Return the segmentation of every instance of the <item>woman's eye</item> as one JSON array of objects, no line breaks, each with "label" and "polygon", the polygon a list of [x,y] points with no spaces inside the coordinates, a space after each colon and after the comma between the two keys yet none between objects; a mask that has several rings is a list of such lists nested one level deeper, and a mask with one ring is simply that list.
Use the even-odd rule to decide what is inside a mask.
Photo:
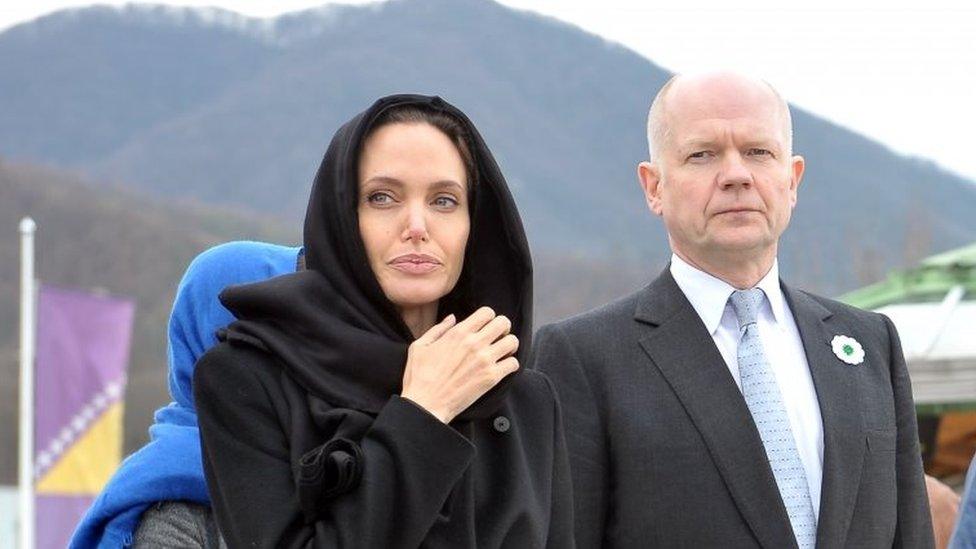
[{"label": "woman's eye", "polygon": [[393,199],[388,193],[384,192],[375,192],[368,195],[367,200],[370,204],[381,205],[386,205],[392,203]]},{"label": "woman's eye", "polygon": [[449,196],[438,196],[433,200],[432,204],[439,208],[445,209],[457,207],[460,204],[458,200],[453,197]]}]

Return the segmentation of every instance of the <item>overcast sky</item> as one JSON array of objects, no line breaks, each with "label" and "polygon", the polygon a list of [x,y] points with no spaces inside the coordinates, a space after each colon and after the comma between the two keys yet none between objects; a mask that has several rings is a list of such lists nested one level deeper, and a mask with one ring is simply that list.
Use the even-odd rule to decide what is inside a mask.
[{"label": "overcast sky", "polygon": [[[500,0],[505,5],[549,15],[626,46],[670,70],[681,72],[728,68],[762,76],[776,86],[790,102],[881,141],[899,152],[929,158],[946,168],[976,181],[976,4],[938,0],[922,2],[819,0],[815,2],[750,1],[750,8],[720,0],[682,0],[680,8],[659,7],[649,0]],[[268,17],[321,4],[297,0],[266,2],[223,0],[201,1],[162,1],[174,5],[215,5],[251,16]],[[0,9],[0,29],[64,7],[85,5],[91,2],[45,0],[5,1]],[[656,90],[647,90],[649,100]]]}]

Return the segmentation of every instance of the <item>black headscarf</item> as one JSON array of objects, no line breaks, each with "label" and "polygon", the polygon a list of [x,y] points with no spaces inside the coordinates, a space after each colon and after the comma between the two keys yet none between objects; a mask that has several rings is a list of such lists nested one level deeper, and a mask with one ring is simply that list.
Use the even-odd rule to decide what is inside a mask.
[{"label": "black headscarf", "polygon": [[[316,175],[308,205],[304,227],[305,271],[253,284],[228,288],[219,296],[223,304],[239,319],[227,328],[225,339],[260,346],[277,356],[291,377],[311,395],[340,406],[377,414],[392,395],[400,393],[408,346],[414,338],[392,303],[385,296],[369,264],[358,225],[358,161],[363,142],[378,118],[390,107],[413,106],[445,112],[458,120],[465,128],[476,168],[475,199],[469,202],[471,225],[462,272],[454,290],[439,302],[439,319],[453,312],[460,321],[484,304],[509,317],[521,345],[517,355],[521,363],[530,348],[532,296],[531,260],[521,220],[506,183],[486,144],[468,118],[458,109],[436,96],[395,95],[382,98],[341,127],[333,138]],[[518,372],[505,379],[457,417],[461,420],[488,417],[497,409]]]}]

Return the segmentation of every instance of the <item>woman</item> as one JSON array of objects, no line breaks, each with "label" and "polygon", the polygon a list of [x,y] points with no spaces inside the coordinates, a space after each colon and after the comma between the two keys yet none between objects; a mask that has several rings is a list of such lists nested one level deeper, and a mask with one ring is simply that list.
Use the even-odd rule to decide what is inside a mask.
[{"label": "woman", "polygon": [[401,95],[384,98],[343,126],[334,137],[315,178],[304,225],[306,271],[224,291],[220,298],[239,320],[228,328],[226,339],[200,359],[195,377],[206,473],[220,530],[230,546],[295,547],[571,547],[571,492],[567,458],[554,391],[542,374],[517,368],[531,333],[531,262],[521,223],[503,177],[473,125],[461,112],[437,97]]},{"label": "woman", "polygon": [[[169,389],[173,402],[157,411],[149,432],[151,441],[124,461],[79,524],[69,545],[73,549],[95,547],[106,548],[158,546],[156,534],[165,530],[166,540],[174,546],[193,547],[217,547],[217,542],[202,467],[197,418],[191,388],[192,373],[196,361],[217,342],[216,331],[230,323],[234,318],[218,301],[217,294],[227,286],[263,280],[276,275],[295,272],[301,253],[300,249],[256,242],[231,242],[214,247],[202,253],[192,261],[178,286],[168,327],[168,347]],[[174,528],[174,517],[189,517],[185,528]]]}]

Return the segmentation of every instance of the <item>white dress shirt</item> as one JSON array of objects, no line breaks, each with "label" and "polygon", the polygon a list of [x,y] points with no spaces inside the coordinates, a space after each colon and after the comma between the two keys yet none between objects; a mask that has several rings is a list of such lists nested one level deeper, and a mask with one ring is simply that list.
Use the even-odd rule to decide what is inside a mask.
[{"label": "white dress shirt", "polygon": [[[778,263],[774,260],[773,266],[756,286],[763,290],[766,297],[758,313],[757,324],[760,339],[777,381],[790,422],[791,429],[806,475],[815,514],[819,518],[823,455],[823,436],[822,419],[815,389],[800,336],[792,313],[779,284]],[[741,385],[737,357],[738,344],[740,335],[737,318],[728,300],[735,288],[726,282],[694,267],[673,253],[671,260],[670,271],[674,279],[701,319],[706,329],[711,335],[740,391]]]}]

